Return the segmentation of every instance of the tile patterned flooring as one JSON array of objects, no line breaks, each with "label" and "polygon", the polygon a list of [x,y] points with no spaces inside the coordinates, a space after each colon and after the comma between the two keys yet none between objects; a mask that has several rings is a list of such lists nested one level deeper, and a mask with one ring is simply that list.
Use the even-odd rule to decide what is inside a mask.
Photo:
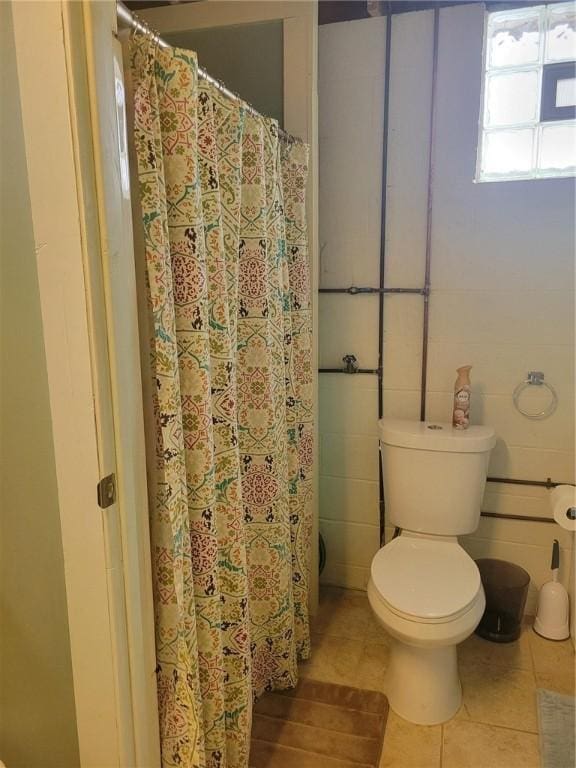
[{"label": "tile patterned flooring", "polygon": [[[519,640],[511,644],[493,644],[473,635],[459,647],[459,663],[464,695],[463,706],[453,720],[441,726],[417,726],[406,722],[390,711],[380,768],[539,768],[536,704],[536,687],[542,687],[569,694],[574,694],[575,659],[571,641],[553,642],[542,639],[527,625]],[[313,623],[313,652],[311,660],[301,666],[301,675],[319,680],[378,690],[382,690],[389,649],[389,638],[373,617],[366,593],[323,586],[318,614]]]}]

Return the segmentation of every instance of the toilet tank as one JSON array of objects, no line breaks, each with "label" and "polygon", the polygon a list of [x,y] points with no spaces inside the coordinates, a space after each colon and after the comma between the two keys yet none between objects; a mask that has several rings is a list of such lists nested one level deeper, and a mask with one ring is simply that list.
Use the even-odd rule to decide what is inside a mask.
[{"label": "toilet tank", "polygon": [[385,419],[379,422],[384,488],[386,522],[405,530],[430,534],[456,536],[473,532],[478,525],[490,454],[496,439],[494,429],[484,426],[471,426],[466,430],[455,430],[451,424]]}]

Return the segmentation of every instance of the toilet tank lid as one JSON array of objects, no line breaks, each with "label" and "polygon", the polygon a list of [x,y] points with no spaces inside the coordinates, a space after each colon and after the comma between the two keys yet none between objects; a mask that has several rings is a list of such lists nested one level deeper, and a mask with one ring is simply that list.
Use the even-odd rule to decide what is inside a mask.
[{"label": "toilet tank lid", "polygon": [[448,423],[428,421],[424,422],[394,419],[384,419],[379,421],[380,440],[383,444],[414,449],[463,453],[474,453],[487,452],[494,447],[496,440],[495,430],[491,427],[485,426],[471,426],[465,430],[458,430]]}]

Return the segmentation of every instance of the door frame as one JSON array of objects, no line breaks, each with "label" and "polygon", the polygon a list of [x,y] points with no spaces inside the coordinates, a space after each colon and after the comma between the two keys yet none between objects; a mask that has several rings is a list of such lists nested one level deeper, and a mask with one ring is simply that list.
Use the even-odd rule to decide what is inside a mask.
[{"label": "door frame", "polygon": [[100,233],[104,300],[106,308],[110,376],[118,484],[119,517],[124,567],[127,651],[130,663],[130,685],[135,764],[140,768],[156,768],[160,763],[159,719],[157,698],[154,612],[149,524],[147,465],[145,432],[137,284],[128,155],[126,95],[122,46],[117,37],[116,1],[82,2],[85,34],[87,79],[91,117],[92,138]]},{"label": "door frame", "polygon": [[[303,139],[310,146],[309,177],[306,207],[307,212],[313,324],[313,374],[314,412],[318,414],[318,308],[319,252],[318,217],[318,97],[317,91],[318,71],[318,11],[317,0],[307,0],[264,2],[256,0],[208,0],[151,8],[137,13],[159,35],[199,29],[259,23],[269,21],[281,21],[283,26],[284,126],[286,131]],[[313,542],[318,542],[319,535],[318,442],[318,419],[315,428],[313,527]],[[313,615],[317,613],[319,581],[318,547],[313,545],[310,567],[310,610]]]},{"label": "door frame", "polygon": [[[101,120],[117,127],[106,136],[107,148],[118,142],[116,96],[105,104],[96,101],[95,84],[104,89],[116,86],[109,76],[115,61],[116,2],[82,3],[71,1],[13,4],[14,33],[33,228],[36,251],[56,469],[80,763],[83,768],[132,766],[158,768],[160,757],[156,703],[153,613],[142,417],[137,395],[141,392],[137,337],[130,360],[118,370],[118,355],[137,331],[135,322],[125,325],[122,313],[133,311],[135,283],[129,199],[110,214],[111,200],[118,196],[115,154],[102,161],[103,136],[94,111],[102,106]],[[116,474],[116,501],[102,509],[96,495],[100,478]],[[127,386],[135,404],[126,410]]]}]

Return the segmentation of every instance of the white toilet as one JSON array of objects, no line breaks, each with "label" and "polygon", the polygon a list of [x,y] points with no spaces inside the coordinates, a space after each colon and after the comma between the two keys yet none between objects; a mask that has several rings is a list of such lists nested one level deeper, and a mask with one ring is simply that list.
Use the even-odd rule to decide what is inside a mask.
[{"label": "white toilet", "polygon": [[456,646],[471,634],[479,622],[485,608],[485,598],[477,566],[460,545],[456,536],[473,532],[478,526],[490,452],[495,443],[494,429],[476,425],[460,432],[450,425],[397,420],[383,420],[379,423],[384,482],[386,522],[401,529],[401,534],[379,550],[372,561],[368,592],[369,601],[378,620],[393,638],[389,664],[386,674],[386,691],[391,708],[404,719],[419,724],[431,725],[447,721],[459,710],[462,696],[457,665]]}]

